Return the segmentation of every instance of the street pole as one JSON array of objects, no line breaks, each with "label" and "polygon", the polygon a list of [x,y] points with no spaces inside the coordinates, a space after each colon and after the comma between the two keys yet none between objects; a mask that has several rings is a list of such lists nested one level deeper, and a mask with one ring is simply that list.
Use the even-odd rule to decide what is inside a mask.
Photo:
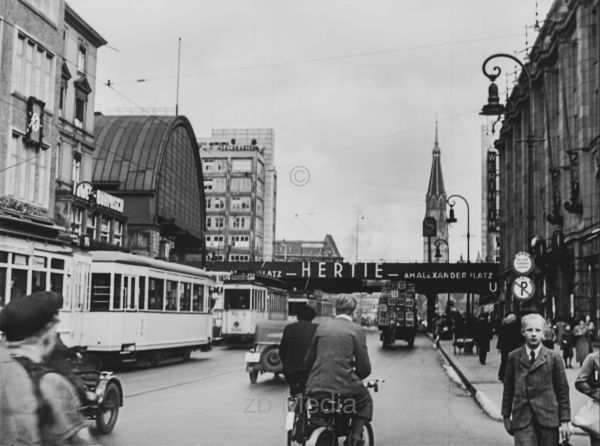
[{"label": "street pole", "polygon": [[[454,198],[459,198],[463,200],[466,206],[467,210],[467,235],[466,233],[467,241],[467,264],[470,265],[470,209],[468,201],[461,195],[457,194],[452,194],[447,198],[447,202],[451,207],[451,214],[447,221],[449,223],[453,223],[457,221],[454,217],[452,208],[455,204]],[[467,294],[466,309],[466,313],[467,319],[470,315],[471,311],[471,297],[470,288],[471,287],[467,286],[468,290]]]}]

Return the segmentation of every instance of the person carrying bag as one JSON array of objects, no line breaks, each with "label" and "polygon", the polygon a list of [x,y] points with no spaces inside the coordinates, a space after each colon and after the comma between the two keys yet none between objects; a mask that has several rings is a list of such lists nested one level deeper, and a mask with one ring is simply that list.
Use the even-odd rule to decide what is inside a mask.
[{"label": "person carrying bag", "polygon": [[577,390],[589,396],[590,398],[579,411],[573,419],[572,424],[584,430],[590,437],[590,446],[600,446],[600,352],[596,352],[588,354],[583,363],[582,368],[576,380],[575,385]]}]

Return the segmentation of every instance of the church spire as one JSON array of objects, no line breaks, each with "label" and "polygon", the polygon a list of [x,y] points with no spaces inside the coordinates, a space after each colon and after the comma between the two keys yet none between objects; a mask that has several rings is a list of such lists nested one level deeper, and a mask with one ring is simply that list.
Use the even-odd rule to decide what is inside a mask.
[{"label": "church spire", "polygon": [[428,198],[432,196],[446,196],[442,173],[440,155],[441,157],[441,150],[439,146],[438,135],[438,123],[436,115],[435,128],[435,138],[433,150],[432,149],[433,158],[427,195]]}]

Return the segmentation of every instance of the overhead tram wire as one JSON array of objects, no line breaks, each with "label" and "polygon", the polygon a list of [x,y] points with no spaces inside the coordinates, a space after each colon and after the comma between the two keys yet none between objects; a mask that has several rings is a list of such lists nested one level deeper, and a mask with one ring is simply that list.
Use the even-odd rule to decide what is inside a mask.
[{"label": "overhead tram wire", "polygon": [[[510,34],[474,39],[469,39],[454,41],[436,43],[400,48],[374,51],[343,55],[306,59],[243,66],[208,70],[187,74],[183,74],[179,77],[194,77],[231,72],[282,67],[303,64],[309,64],[369,57],[420,50],[426,49],[439,48],[448,46],[461,45],[478,42],[505,39],[521,36],[521,33]],[[148,82],[174,79],[176,76],[171,76],[144,77],[136,79],[116,82],[111,81],[111,85],[122,84],[143,83]]]}]

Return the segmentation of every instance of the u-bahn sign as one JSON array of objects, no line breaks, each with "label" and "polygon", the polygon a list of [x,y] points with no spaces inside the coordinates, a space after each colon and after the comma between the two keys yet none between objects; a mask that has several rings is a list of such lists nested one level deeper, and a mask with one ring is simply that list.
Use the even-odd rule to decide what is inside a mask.
[{"label": "u-bahn sign", "polygon": [[[302,289],[319,289],[330,292],[350,292],[370,289],[369,281],[379,282],[383,280],[402,280],[415,283],[416,291],[420,293],[469,292],[485,295],[494,294],[497,290],[497,281],[498,264],[490,263],[386,263],[382,262],[364,263],[332,262],[208,262],[205,266],[209,270],[222,271],[255,272],[284,280],[291,287]],[[192,263],[196,266],[202,266],[197,263]]]}]

